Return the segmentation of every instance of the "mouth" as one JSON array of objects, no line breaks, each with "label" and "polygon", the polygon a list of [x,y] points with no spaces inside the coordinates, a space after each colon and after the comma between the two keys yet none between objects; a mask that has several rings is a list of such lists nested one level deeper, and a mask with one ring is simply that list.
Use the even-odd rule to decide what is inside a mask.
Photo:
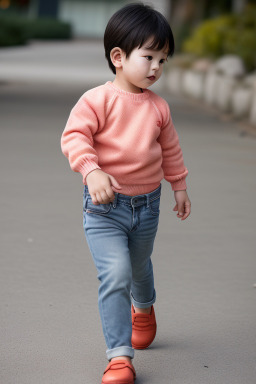
[{"label": "mouth", "polygon": [[155,76],[146,77],[150,80],[153,81],[155,80]]}]

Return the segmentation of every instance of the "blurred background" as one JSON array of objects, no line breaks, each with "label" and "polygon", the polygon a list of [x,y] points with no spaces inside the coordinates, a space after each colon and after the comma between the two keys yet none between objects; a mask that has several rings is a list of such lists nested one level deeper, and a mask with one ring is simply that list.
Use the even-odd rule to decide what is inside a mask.
[{"label": "blurred background", "polygon": [[[0,38],[0,45],[5,46],[13,44],[24,43],[31,38],[53,38],[102,37],[107,21],[114,12],[129,1],[119,0],[76,0],[72,1],[68,0],[0,0],[1,33]],[[247,45],[253,43],[255,32],[255,0],[186,0],[159,0],[149,2],[164,14],[170,22],[174,30],[177,49],[181,50],[183,41],[191,35],[192,31],[206,19],[214,19],[216,24],[215,29],[215,35],[211,37],[213,41],[217,40],[218,28],[230,27],[228,32],[230,40],[223,49],[222,53],[230,52],[236,48],[232,46],[232,42],[241,40],[241,32],[246,32],[247,46],[244,50],[256,47]],[[208,47],[208,52],[213,54],[220,53],[216,51],[216,47]],[[239,34],[234,25],[239,26]],[[222,16],[226,16],[225,22]],[[237,47],[235,52],[239,52]],[[240,52],[243,56],[242,48]],[[209,48],[213,49],[211,53]]]},{"label": "blurred background", "polygon": [[[137,384],[209,384],[214,383],[251,384],[255,382],[256,295],[256,207],[254,203],[256,187],[256,0],[157,0],[146,2],[164,14],[170,23],[175,37],[176,51],[166,64],[162,77],[152,88],[169,103],[174,124],[178,132],[186,166],[189,172],[187,179],[188,193],[192,203],[192,215],[181,223],[172,210],[176,203],[169,184],[163,180],[159,229],[152,258],[154,266],[157,297],[155,307],[158,324],[158,334],[151,349],[136,353],[134,362],[138,375]],[[90,384],[99,382],[106,365],[105,347],[97,305],[98,284],[95,267],[85,240],[82,224],[82,199],[83,187],[81,175],[73,173],[60,149],[60,139],[71,109],[84,92],[114,78],[104,57],[103,32],[110,16],[128,1],[112,0],[0,0],[0,212],[0,341],[0,382],[4,384],[69,384]]]},{"label": "blurred background", "polygon": [[[255,39],[255,14],[256,0],[156,0],[149,3],[164,14],[169,21],[174,31],[177,53],[184,50],[203,55],[211,55],[215,57],[225,53],[235,53],[242,56],[248,69],[253,69],[255,65]],[[132,1],[116,0],[73,0],[0,0],[0,19],[1,23],[0,38],[0,46],[5,46],[25,43],[30,39],[60,39],[97,37],[102,38],[106,24],[112,14],[123,5]],[[194,33],[194,39],[190,38]]]},{"label": "blurred background", "polygon": [[[230,113],[236,118],[244,120],[256,127],[256,99],[255,95],[256,83],[256,0],[178,0],[155,0],[148,3],[164,14],[172,27],[175,40],[175,56],[166,66],[164,75],[157,88],[165,88],[173,94],[182,94],[197,100],[201,100],[225,113]],[[95,47],[101,45],[106,24],[113,13],[122,6],[132,1],[120,0],[73,0],[0,0],[0,49],[2,66],[0,74],[0,80],[5,81],[23,78],[29,81],[40,78],[51,82],[72,81],[98,83],[109,79],[110,74],[106,67],[96,69],[104,60],[103,55],[96,54],[99,50]],[[75,69],[70,77],[69,69],[71,62]],[[92,55],[88,55],[84,41],[90,48]],[[92,61],[95,54],[95,65],[87,65],[88,61]],[[10,47],[25,47],[17,50]],[[87,68],[84,72],[84,64]]]}]

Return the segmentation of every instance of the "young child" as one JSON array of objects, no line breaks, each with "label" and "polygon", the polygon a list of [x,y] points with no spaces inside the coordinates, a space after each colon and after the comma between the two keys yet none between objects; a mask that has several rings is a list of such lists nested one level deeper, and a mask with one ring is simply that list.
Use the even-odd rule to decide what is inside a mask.
[{"label": "young child", "polygon": [[177,217],[184,221],[189,215],[191,205],[187,194],[185,178],[188,172],[184,164],[178,136],[174,127],[167,102],[159,96],[147,89],[159,79],[162,73],[164,64],[174,51],[174,43],[172,31],[167,21],[160,13],[148,6],[141,3],[133,3],[122,8],[112,16],[106,28],[104,38],[105,52],[110,68],[116,74],[115,79],[84,93],[72,110],[61,139],[62,151],[69,161],[72,170],[82,174],[84,187],[83,200],[83,222],[86,238],[97,270],[100,283],[98,295],[98,304],[105,340],[108,348],[106,352],[109,362],[102,378],[102,384],[119,383],[132,384],[137,376],[131,360],[134,356],[134,349],[146,349],[155,338],[157,325],[153,306],[156,296],[151,256],[158,225],[161,188],[161,181],[164,177],[171,185],[176,202],[173,211],[178,211]]}]

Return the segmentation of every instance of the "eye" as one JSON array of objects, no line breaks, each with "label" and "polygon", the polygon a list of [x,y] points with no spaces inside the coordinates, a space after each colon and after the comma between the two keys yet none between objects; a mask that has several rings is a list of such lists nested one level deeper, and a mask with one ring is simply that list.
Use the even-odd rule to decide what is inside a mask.
[{"label": "eye", "polygon": [[145,56],[148,61],[150,61],[154,58],[152,56]]},{"label": "eye", "polygon": [[168,60],[162,59],[161,59],[160,62],[160,64],[166,63],[164,62]]}]

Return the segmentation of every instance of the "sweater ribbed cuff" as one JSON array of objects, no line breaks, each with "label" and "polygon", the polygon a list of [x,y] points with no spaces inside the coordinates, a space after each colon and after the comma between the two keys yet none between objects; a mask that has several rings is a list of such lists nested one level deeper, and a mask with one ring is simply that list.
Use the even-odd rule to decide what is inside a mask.
[{"label": "sweater ribbed cuff", "polygon": [[187,188],[186,183],[186,179],[185,181],[187,174],[188,176],[188,171],[186,167],[185,166],[185,170],[180,174],[175,176],[171,176],[165,177],[166,180],[171,183],[172,189],[173,191],[180,190],[184,190]]},{"label": "sweater ribbed cuff", "polygon": [[185,177],[184,179],[178,180],[174,182],[171,182],[171,186],[173,191],[186,190],[187,188]]},{"label": "sweater ribbed cuff", "polygon": [[86,162],[81,165],[79,169],[79,171],[82,175],[83,179],[83,184],[86,185],[87,185],[86,180],[87,175],[91,172],[96,169],[101,169],[97,163],[89,159],[86,159]]}]

